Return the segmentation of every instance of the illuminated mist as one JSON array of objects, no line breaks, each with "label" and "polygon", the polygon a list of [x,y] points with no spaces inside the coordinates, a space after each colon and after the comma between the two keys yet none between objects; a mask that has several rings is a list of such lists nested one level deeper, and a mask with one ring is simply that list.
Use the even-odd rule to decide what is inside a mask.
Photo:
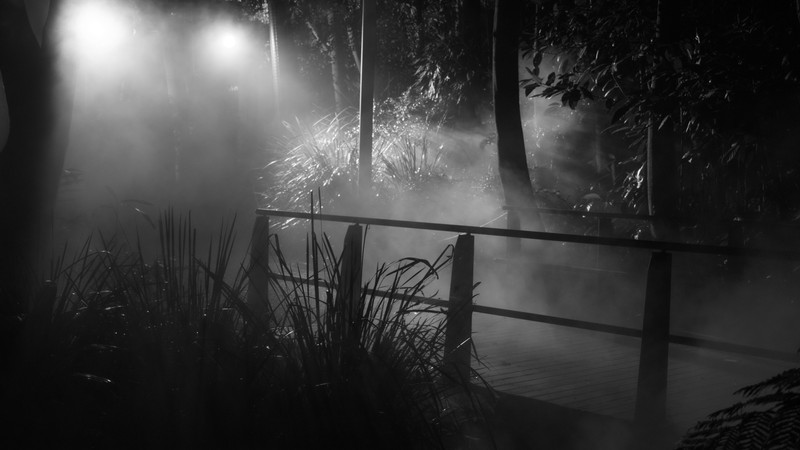
[{"label": "illuminated mist", "polygon": [[[164,17],[157,11],[132,10],[120,3],[115,10],[89,10],[77,7],[71,12],[65,45],[78,60],[73,121],[56,218],[56,234],[61,241],[79,240],[98,227],[109,230],[151,227],[160,210],[190,211],[198,229],[213,230],[238,215],[238,254],[243,258],[259,197],[256,181],[264,164],[282,158],[270,144],[283,131],[271,121],[271,81],[264,39],[245,25],[235,25],[214,12],[185,9]],[[477,236],[476,303],[631,327],[640,327],[648,252],[573,244],[524,242],[522,260],[508,260],[505,239]],[[790,274],[774,277],[781,267],[745,266],[736,283],[721,283],[726,263],[717,257],[696,258],[679,256],[675,258],[673,330],[737,342],[792,352],[798,343],[793,321],[799,305],[785,295]],[[605,117],[590,107],[575,112],[542,98],[527,99],[520,93],[529,165],[542,207],[616,211],[603,202],[616,176],[614,162],[627,155],[626,145],[603,133]],[[407,192],[365,204],[345,204],[322,212],[505,228],[505,218],[498,182],[493,116],[486,112],[480,124],[468,128],[454,124],[424,130],[431,147],[441,153],[447,179],[427,190]],[[367,231],[365,275],[379,262],[410,256],[432,258],[456,240],[454,234],[374,228]],[[591,222],[544,216],[547,231],[596,234]],[[4,97],[0,97],[0,146],[9,134]],[[323,224],[321,230],[330,234],[338,247],[344,226]],[[304,100],[305,90],[289,79],[285,88]],[[448,272],[434,288],[442,298],[447,295]],[[706,268],[707,279],[698,275],[698,267]],[[300,240],[309,228],[300,227]],[[337,194],[323,189],[325,198]]]},{"label": "illuminated mist", "polygon": [[181,214],[191,213],[194,225],[201,230],[215,231],[223,220],[228,223],[238,216],[240,245],[246,245],[256,203],[252,184],[254,168],[261,164],[267,110],[270,102],[264,43],[247,23],[234,23],[228,14],[190,6],[174,8],[170,14],[120,2],[73,2],[64,17],[62,50],[75,62],[76,77],[72,123],[56,217],[56,239],[78,241],[98,227],[111,234],[117,227],[131,233],[136,229],[151,227],[160,212],[170,208]]}]

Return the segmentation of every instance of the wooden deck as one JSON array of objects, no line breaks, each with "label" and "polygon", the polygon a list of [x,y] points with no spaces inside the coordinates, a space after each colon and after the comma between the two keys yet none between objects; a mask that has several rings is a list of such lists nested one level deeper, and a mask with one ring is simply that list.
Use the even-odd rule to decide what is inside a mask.
[{"label": "wooden deck", "polygon": [[[640,343],[639,339],[534,322],[530,322],[475,313],[473,320],[473,338],[480,361],[472,364],[489,384],[499,391],[522,396],[566,407],[626,420],[633,419],[636,392]],[[708,414],[732,404],[740,398],[732,393],[742,387],[767,378],[793,366],[789,363],[672,344],[670,348],[667,417],[676,430],[685,430]]]},{"label": "wooden deck", "polygon": [[[764,334],[771,346],[776,341],[793,345],[797,337],[796,319],[800,304],[795,301],[799,286],[795,266],[780,259],[769,263],[725,257],[735,250],[719,247],[556,234],[544,235],[490,228],[326,215],[317,215],[318,220],[404,228],[404,233],[391,233],[378,240],[381,259],[390,261],[406,255],[409,248],[440,249],[458,233],[469,233],[480,236],[474,249],[474,280],[482,283],[476,298],[480,304],[490,306],[637,329],[641,326],[648,267],[653,250],[673,252],[670,320],[675,328],[722,337],[722,341],[738,341],[747,327],[750,338]],[[539,405],[548,404],[630,422],[634,416],[641,339],[475,313],[472,317],[473,340],[481,363],[473,364],[493,388]],[[733,391],[767,378],[800,363],[800,358],[790,363],[680,345],[670,345],[666,415],[676,430],[685,430],[710,413],[739,401]],[[525,244],[506,259],[507,237],[526,238]],[[259,210],[261,216],[310,218],[308,214]],[[431,290],[447,293],[450,274],[445,272]],[[704,323],[708,318],[723,319],[718,329],[708,329]],[[763,281],[774,277],[771,289],[760,286]],[[408,230],[425,230],[423,239]],[[769,347],[756,341],[745,345]],[[392,256],[390,249],[396,249],[403,254]]]}]

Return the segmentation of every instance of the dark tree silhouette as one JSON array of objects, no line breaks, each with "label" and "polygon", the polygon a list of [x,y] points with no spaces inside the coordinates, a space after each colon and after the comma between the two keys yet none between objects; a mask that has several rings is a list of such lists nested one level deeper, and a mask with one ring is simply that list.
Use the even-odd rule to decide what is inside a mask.
[{"label": "dark tree silhouette", "polygon": [[[647,148],[647,193],[649,214],[657,219],[653,223],[653,234],[660,238],[671,238],[676,234],[675,219],[678,215],[677,202],[679,189],[678,172],[678,158],[676,144],[676,104],[665,91],[674,89],[673,85],[665,81],[665,77],[654,75],[650,83],[651,95],[664,100],[655,102],[648,127]],[[671,65],[670,55],[677,48],[681,1],[657,0],[655,43],[657,50],[655,64],[660,66]],[[654,69],[655,73],[672,70],[670,67]]]},{"label": "dark tree silhouette", "polygon": [[498,154],[498,167],[506,204],[513,207],[530,208],[535,207],[533,190],[528,169],[521,120],[519,104],[518,58],[522,10],[520,3],[514,0],[496,0],[495,7],[493,55],[494,96]]},{"label": "dark tree silhouette", "polygon": [[347,49],[347,31],[346,22],[353,9],[349,2],[344,0],[325,2],[297,2],[296,8],[299,13],[300,17],[307,27],[313,38],[314,45],[319,47],[329,60],[334,104],[335,111],[341,111],[354,104],[350,94],[350,88],[347,82],[347,62],[351,57]]},{"label": "dark tree silhouette", "polygon": [[[753,215],[774,220],[792,220],[800,209],[796,194],[800,189],[797,153],[789,149],[799,134],[798,74],[800,70],[800,25],[796,0],[780,1],[768,8],[748,1],[667,2],[630,0],[589,2],[542,0],[534,29],[527,29],[525,41],[533,62],[525,93],[560,98],[565,106],[580,109],[593,102],[607,107],[611,131],[627,137],[636,156],[621,163],[629,174],[648,173],[644,184],[640,176],[629,176],[620,190],[627,209],[641,213],[646,211],[669,220],[696,217],[713,222],[743,215]],[[559,57],[570,64],[555,64],[549,74],[547,66]]]},{"label": "dark tree silhouette", "polygon": [[65,2],[54,0],[50,4],[40,41],[34,31],[23,1],[2,2],[0,6],[0,65],[7,101],[10,126],[8,139],[0,155],[0,247],[0,306],[3,314],[16,314],[24,311],[33,275],[37,270],[37,252],[44,251],[52,220],[52,212],[63,164],[71,113],[71,104],[74,87],[72,66],[59,51],[58,21]]}]

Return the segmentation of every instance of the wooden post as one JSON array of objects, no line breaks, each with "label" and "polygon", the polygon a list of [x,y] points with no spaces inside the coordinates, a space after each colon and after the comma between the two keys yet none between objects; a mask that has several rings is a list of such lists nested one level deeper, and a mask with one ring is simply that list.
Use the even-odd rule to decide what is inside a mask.
[{"label": "wooden post", "polygon": [[268,293],[269,287],[269,268],[268,264],[269,230],[269,217],[258,215],[257,214],[251,239],[250,258],[248,277],[249,286],[247,296],[247,304],[256,315],[260,316],[269,315],[269,320],[273,322],[273,325],[277,324],[279,317],[275,317],[273,309],[270,305]]},{"label": "wooden post", "polygon": [[456,381],[468,381],[470,373],[472,341],[471,342],[472,323],[473,275],[474,243],[474,236],[467,234],[458,237],[454,252],[445,340],[445,366],[448,374]]},{"label": "wooden post", "polygon": [[360,194],[364,199],[371,187],[372,169],[372,143],[373,121],[374,75],[377,49],[376,15],[376,0],[362,0],[362,26],[361,61],[360,106],[359,151],[359,173],[358,186]]},{"label": "wooden post", "polygon": [[635,416],[636,426],[640,444],[645,444],[647,440],[665,424],[666,414],[666,398],[670,319],[671,273],[672,256],[665,252],[653,252],[648,271],[644,312]]},{"label": "wooden post", "polygon": [[353,325],[357,325],[357,319],[360,315],[360,301],[362,274],[362,238],[363,234],[361,225],[356,224],[349,226],[345,237],[341,259],[341,279],[339,283],[337,294],[337,307],[343,308],[347,318],[347,322]]},{"label": "wooden post", "polygon": [[[518,256],[521,251],[521,238],[506,238],[507,259],[510,260]],[[520,216],[518,211],[509,208],[507,211],[507,230],[521,230],[521,225]]]}]

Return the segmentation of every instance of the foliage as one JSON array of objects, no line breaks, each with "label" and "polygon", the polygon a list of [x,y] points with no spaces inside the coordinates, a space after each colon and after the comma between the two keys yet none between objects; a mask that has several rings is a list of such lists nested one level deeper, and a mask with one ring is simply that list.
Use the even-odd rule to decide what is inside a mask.
[{"label": "foliage", "polygon": [[393,142],[392,148],[381,156],[384,177],[392,186],[396,192],[415,191],[424,191],[429,184],[433,184],[433,188],[447,179],[441,160],[442,154],[433,152],[430,148],[431,142],[424,136],[419,140],[408,136],[402,136]]},{"label": "foliage", "polygon": [[[28,442],[32,448],[41,445],[67,446],[81,442],[102,447],[138,448],[142,446],[171,447],[182,441],[191,446],[208,439],[211,446],[236,437],[229,420],[244,420],[246,411],[232,408],[224,413],[229,401],[238,401],[233,364],[226,367],[221,358],[247,356],[247,347],[236,327],[236,305],[242,293],[243,279],[240,275],[229,283],[222,281],[228,267],[233,236],[231,229],[222,229],[217,244],[209,243],[207,254],[201,257],[189,220],[176,220],[166,214],[159,223],[161,257],[150,264],[137,250],[142,241],[131,244],[120,235],[107,239],[101,236],[99,251],[90,239],[68,265],[63,258],[54,265],[51,281],[42,288],[23,321],[15,369],[6,380],[4,416],[14,420],[16,435],[3,437],[11,442]],[[221,427],[205,430],[197,424],[216,419]]]},{"label": "foliage", "polygon": [[461,381],[452,379],[445,370],[444,332],[446,324],[440,308],[418,303],[428,284],[451,259],[447,250],[432,262],[411,258],[404,258],[392,264],[381,264],[353,301],[350,296],[343,258],[337,258],[329,240],[325,237],[320,244],[312,233],[312,253],[304,271],[292,267],[282,256],[278,239],[272,242],[278,256],[278,279],[271,285],[281,301],[273,310],[285,312],[284,319],[279,325],[296,338],[289,342],[288,351],[294,355],[289,364],[302,364],[286,371],[298,380],[289,381],[305,386],[286,407],[320,427],[320,436],[326,436],[324,443],[337,442],[348,448],[417,448],[438,447],[455,439],[466,424],[481,420],[478,397],[460,385]]},{"label": "foliage", "polygon": [[423,11],[423,16],[417,22],[420,46],[415,64],[415,80],[411,91],[437,105],[443,118],[453,115],[462,120],[473,120],[477,111],[464,111],[481,101],[488,101],[491,94],[488,88],[491,77],[491,36],[487,12],[491,9],[483,0],[462,0],[453,4],[446,2],[428,2]]},{"label": "foliage", "polygon": [[696,425],[684,438],[677,448],[681,450],[700,449],[725,449],[732,448],[744,450],[798,448],[800,444],[800,369],[791,369],[764,381],[741,389],[736,393],[743,395],[745,400],[727,408],[714,413]]},{"label": "foliage", "polygon": [[[291,126],[286,124],[287,137],[275,142],[273,154],[286,155],[271,162],[264,168],[262,196],[267,207],[280,209],[303,210],[308,206],[308,192],[320,191],[324,208],[330,211],[351,211],[356,207],[358,170],[357,165],[358,117],[346,112],[326,116],[309,125],[299,119]],[[446,165],[439,150],[434,148],[428,137],[431,127],[426,118],[419,118],[404,101],[387,101],[378,105],[373,143],[373,184],[379,198],[390,199],[409,191],[422,190],[426,185],[432,188],[448,180]]]},{"label": "foliage", "polygon": [[[339,202],[355,198],[358,175],[357,162],[358,123],[355,117],[342,113],[323,117],[310,125],[298,119],[293,126],[284,122],[288,137],[275,142],[276,149],[273,153],[286,156],[271,162],[266,166],[262,180],[268,181],[264,194],[267,206],[276,208],[302,210],[307,207],[308,192],[324,189],[326,206],[337,208]],[[380,155],[381,145],[374,145]]]},{"label": "foliage", "polygon": [[[564,2],[553,0],[540,3],[533,12],[536,19],[526,38],[527,53],[531,58],[528,78],[522,83],[526,94],[560,98],[562,105],[576,108],[585,103],[602,103],[609,111],[612,132],[626,135],[633,149],[643,153],[649,124],[662,127],[670,116],[681,136],[681,162],[684,194],[681,207],[685,215],[701,215],[713,210],[727,217],[746,210],[787,219],[800,205],[790,199],[800,186],[796,153],[788,148],[798,138],[795,124],[800,116],[800,103],[796,97],[800,60],[800,24],[795,6],[790,1],[768,8],[745,1],[675,3],[668,6],[676,16],[662,33],[669,38],[663,43],[655,38],[656,22],[655,2],[621,1]],[[635,173],[646,163],[640,158],[627,172]],[[722,190],[713,188],[715,184],[726,186]],[[624,189],[629,190],[635,183],[627,183]]]},{"label": "foliage", "polygon": [[[62,256],[53,266],[52,280],[41,287],[28,312],[20,318],[22,330],[7,370],[2,372],[2,414],[6,428],[0,440],[9,445],[23,443],[30,448],[81,446],[91,448],[318,448],[325,445],[347,448],[439,448],[447,437],[456,433],[459,419],[452,411],[465,411],[468,418],[479,414],[466,403],[454,404],[461,389],[441,376],[441,335],[444,324],[431,309],[416,304],[409,296],[417,294],[448,260],[445,256],[433,263],[411,259],[380,267],[371,284],[392,294],[366,293],[347,320],[329,297],[338,291],[341,266],[328,241],[310,257],[322,267],[329,286],[324,297],[311,297],[311,290],[290,283],[278,289],[291,315],[274,328],[244,302],[246,273],[230,265],[233,227],[222,227],[216,243],[211,241],[204,252],[190,221],[165,214],[159,222],[160,257],[149,263],[141,253],[142,241],[130,242],[120,236],[99,239],[99,249],[89,240],[70,263]],[[300,278],[277,253],[284,274]],[[361,324],[357,336],[340,334],[354,323]]]},{"label": "foliage", "polygon": [[[317,104],[325,109],[330,106],[330,89],[332,65],[338,65],[340,89],[339,94],[348,99],[350,107],[356,105],[360,67],[361,1],[349,0],[324,1],[314,0],[293,0],[282,2],[287,12],[282,28],[287,34],[279,37],[279,45],[288,45],[302,50],[285,56],[296,60],[298,72],[312,88]],[[453,8],[445,2],[422,2],[418,0],[377,0],[378,54],[376,61],[376,95],[379,100],[400,95],[417,81],[417,70],[425,49],[430,36],[439,32],[431,28],[434,23],[444,26],[441,21],[442,15]],[[249,0],[245,11],[250,17],[263,23],[269,22],[263,3]]]}]

